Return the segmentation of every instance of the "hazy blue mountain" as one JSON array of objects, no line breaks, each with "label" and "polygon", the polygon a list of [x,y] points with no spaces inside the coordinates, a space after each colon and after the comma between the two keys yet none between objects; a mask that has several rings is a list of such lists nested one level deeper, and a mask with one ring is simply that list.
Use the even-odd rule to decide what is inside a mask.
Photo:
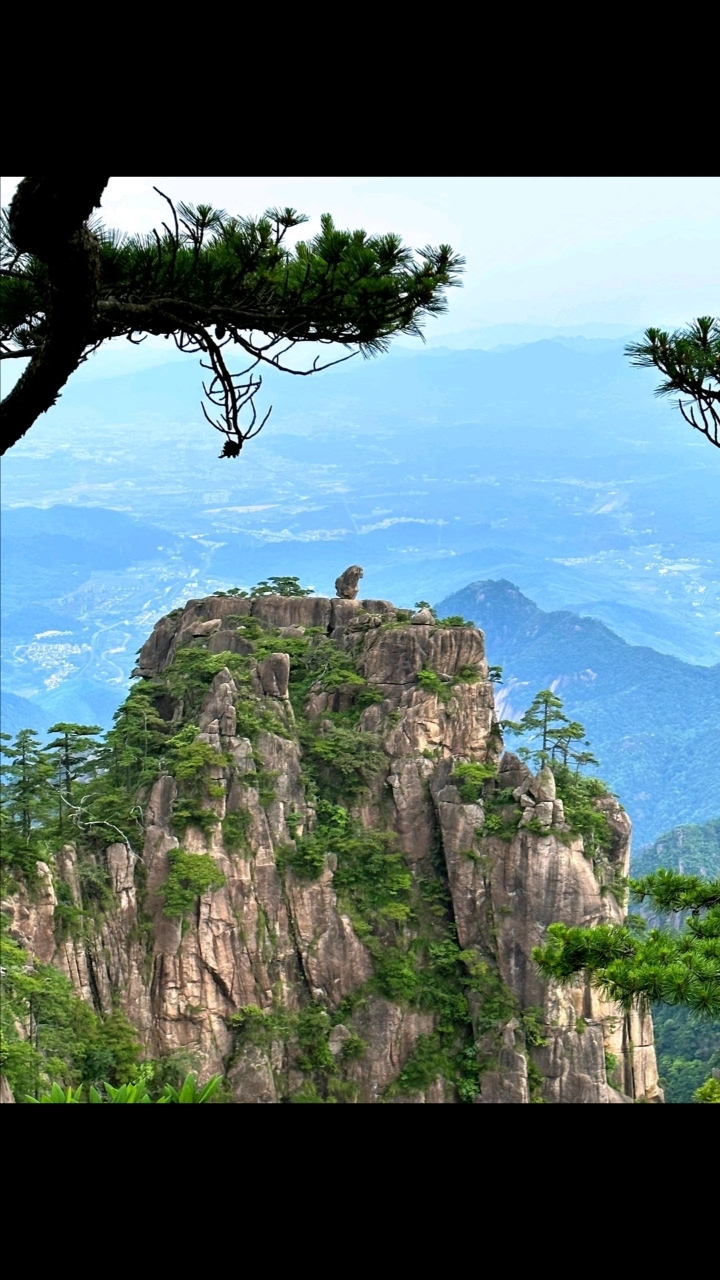
[{"label": "hazy blue mountain", "polygon": [[30,700],[2,690],[0,694],[0,731],[15,736],[21,729],[33,729],[41,734],[45,732],[50,722],[46,722],[46,714],[35,702]]},{"label": "hazy blue mountain", "polygon": [[679,823],[697,823],[716,816],[720,803],[720,761],[716,747],[720,715],[720,664],[708,668],[690,664],[644,646],[631,646],[599,620],[566,611],[544,612],[510,581],[478,581],[438,603],[439,615],[461,614],[477,623],[485,632],[488,660],[503,667],[504,683],[498,690],[498,705],[503,718],[518,719],[539,689],[551,688],[561,696],[568,714],[584,724],[600,764],[599,773],[619,796],[633,820],[636,840],[644,843]]},{"label": "hazy blue mountain", "polygon": [[720,817],[703,824],[695,825],[682,825],[664,833],[650,844],[639,849],[632,859],[632,874],[639,877],[661,868],[667,868],[689,875],[695,874],[710,878],[720,878]]}]

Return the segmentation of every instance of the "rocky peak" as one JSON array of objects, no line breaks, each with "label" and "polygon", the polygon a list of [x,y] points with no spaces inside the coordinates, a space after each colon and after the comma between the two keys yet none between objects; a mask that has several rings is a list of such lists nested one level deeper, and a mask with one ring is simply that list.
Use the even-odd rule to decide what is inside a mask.
[{"label": "rocky peak", "polygon": [[[136,674],[168,726],[153,784],[136,797],[144,816],[142,849],[123,843],[59,848],[51,864],[39,864],[36,896],[20,889],[6,905],[18,940],[66,972],[83,998],[107,1013],[118,1002],[134,1024],[151,1058],[189,1052],[202,1076],[220,1070],[234,1101],[606,1102],[659,1097],[650,1018],[626,1017],[583,984],[559,990],[539,977],[530,956],[551,922],[586,924],[623,918],[618,889],[629,863],[630,821],[611,796],[596,797],[608,830],[602,855],[592,858],[547,766],[537,774],[503,747],[481,633],[473,624],[455,626],[355,594],[362,571],[355,565],[338,578],[336,597],[207,597],[161,619],[141,651]],[[77,861],[90,859],[107,878],[110,907],[62,943],[53,922],[60,880],[83,910]]]}]

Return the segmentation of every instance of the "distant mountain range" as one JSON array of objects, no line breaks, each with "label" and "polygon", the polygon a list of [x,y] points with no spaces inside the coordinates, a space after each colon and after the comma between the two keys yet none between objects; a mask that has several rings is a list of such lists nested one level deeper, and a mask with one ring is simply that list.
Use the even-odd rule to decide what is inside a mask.
[{"label": "distant mountain range", "polygon": [[700,823],[715,817],[720,809],[720,756],[717,749],[720,720],[720,664],[701,668],[643,646],[630,645],[598,620],[566,611],[545,612],[508,580],[475,582],[438,603],[439,616],[461,614],[485,630],[488,660],[503,667],[504,682],[497,690],[501,716],[517,720],[539,689],[552,688],[563,700],[567,713],[585,726],[600,767],[598,771],[618,795],[633,820],[636,840],[643,844],[681,823]]},{"label": "distant mountain range", "polygon": [[[709,879],[720,878],[720,817],[706,823],[697,825],[682,825],[662,834],[658,839],[638,850],[632,860],[632,874],[639,877],[661,868],[668,868],[687,875],[700,875]],[[717,805],[720,809],[720,797]]]},{"label": "distant mountain range", "polygon": [[[652,372],[630,368],[621,342],[566,339],[496,350],[403,350],[369,361],[353,360],[307,380],[267,371],[261,395],[274,412],[262,434],[235,461],[218,461],[218,445],[200,410],[202,369],[194,356],[98,379],[93,357],[71,379],[58,402],[3,460],[3,567],[30,559],[32,580],[19,572],[19,607],[47,605],[93,578],[83,597],[86,615],[108,611],[97,590],[106,583],[127,596],[128,551],[147,531],[164,549],[175,538],[183,551],[170,567],[164,550],[162,592],[148,575],[137,611],[155,608],[168,585],[179,600],[194,569],[200,593],[229,585],[248,586],[272,573],[295,574],[324,595],[347,564],[363,564],[368,594],[411,605],[418,598],[437,599],[476,579],[507,578],[549,609],[569,609],[599,617],[632,644],[645,644],[689,662],[714,663],[720,656],[720,477],[715,450],[689,429],[672,406],[654,397]],[[56,544],[57,536],[103,544],[105,560],[89,565],[87,547]],[[52,572],[60,550],[81,557],[65,583]],[[115,516],[120,554],[113,563],[106,514]],[[4,610],[13,609],[10,587],[3,582]],[[78,525],[70,527],[68,512],[78,512]]]}]

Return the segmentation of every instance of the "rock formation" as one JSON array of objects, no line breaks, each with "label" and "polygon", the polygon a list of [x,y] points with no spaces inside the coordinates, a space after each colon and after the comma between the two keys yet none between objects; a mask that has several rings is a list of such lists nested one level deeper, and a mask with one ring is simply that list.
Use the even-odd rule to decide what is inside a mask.
[{"label": "rock formation", "polygon": [[[561,989],[539,977],[530,955],[552,921],[581,925],[624,918],[617,896],[629,866],[630,820],[612,796],[597,797],[609,835],[601,858],[590,859],[581,834],[569,824],[549,768],[537,774],[503,748],[480,630],[412,616],[381,600],[355,600],[362,571],[355,565],[336,581],[338,599],[207,597],[159,621],[141,652],[137,672],[172,735],[193,723],[205,762],[190,783],[172,772],[180,747],[162,749],[155,780],[142,795],[143,842],[117,840],[105,849],[67,845],[38,868],[37,890],[18,889],[3,905],[17,941],[67,974],[79,995],[106,1013],[119,1003],[137,1029],[149,1057],[190,1053],[202,1077],[222,1071],[233,1101],[265,1104],[296,1098],[355,1102],[600,1103],[660,1099],[650,1016],[625,1016],[582,982]],[[106,877],[110,906],[73,937],[60,934],[54,923],[58,881],[83,908],[78,860],[92,860]],[[178,851],[212,860],[218,878],[183,915],[168,915],[166,891]]]},{"label": "rock formation", "polygon": [[360,566],[354,565],[348,568],[336,579],[335,586],[337,597],[350,600],[355,600],[358,593],[358,584],[360,579],[364,576],[363,570]]}]

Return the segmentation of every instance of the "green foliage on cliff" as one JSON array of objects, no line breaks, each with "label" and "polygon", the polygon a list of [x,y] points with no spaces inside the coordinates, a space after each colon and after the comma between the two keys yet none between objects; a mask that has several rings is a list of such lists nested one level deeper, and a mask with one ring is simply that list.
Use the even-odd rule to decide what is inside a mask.
[{"label": "green foliage on cliff", "polygon": [[303,733],[302,739],[315,777],[329,796],[354,798],[363,793],[384,764],[385,758],[376,735],[340,724],[331,724],[322,733]]},{"label": "green foliage on cliff", "polygon": [[338,861],[334,882],[341,907],[344,902],[361,938],[371,927],[385,925],[390,921],[403,924],[410,915],[409,894],[411,879],[404,857],[397,848],[394,833],[364,828],[357,822],[351,822],[337,845]]},{"label": "green foliage on cliff", "polygon": [[5,916],[0,918],[0,1071],[8,1080],[17,1100],[37,1093],[55,1080],[74,1089],[81,1083],[108,1080],[118,1083],[133,1077],[137,1069],[140,1048],[135,1030],[119,1010],[102,1019],[87,1003],[76,996],[69,980],[53,966],[42,964],[17,945],[9,935]]},{"label": "green foliage on cliff", "polygon": [[570,834],[583,836],[585,855],[592,858],[608,853],[612,843],[612,833],[606,815],[594,805],[593,801],[609,794],[604,782],[597,778],[584,775],[556,761],[551,767],[555,778],[557,798],[563,801],[565,820],[570,828]]},{"label": "green foliage on cliff", "polygon": [[[567,767],[569,761],[575,764],[576,769],[585,765],[598,763],[588,749],[584,726],[576,721],[571,721],[565,714],[562,701],[551,689],[543,689],[537,693],[530,706],[518,722],[507,720],[501,722],[504,729],[524,739],[524,744],[517,749],[521,759],[533,759],[537,766],[556,761]],[[571,744],[581,744],[586,750],[578,750]],[[526,745],[528,740],[535,744],[532,748]]]},{"label": "green foliage on cliff", "polygon": [[336,859],[333,883],[341,908],[349,912],[359,937],[367,937],[378,922],[405,921],[410,912],[408,891],[411,885],[411,877],[402,854],[397,850],[395,834],[365,827],[342,807],[326,800],[319,800],[317,808],[318,823],[315,830],[303,838],[297,838],[294,846],[283,846],[280,857],[281,864],[291,867],[295,874],[304,879],[315,879],[326,868],[328,855]]},{"label": "green foliage on cliff", "polygon": [[199,729],[196,724],[188,723],[176,734],[167,741],[166,750],[169,769],[178,782],[195,782],[202,777],[205,766],[212,766],[218,763],[219,759],[218,755],[208,743],[198,740]]},{"label": "green foliage on cliff", "polygon": [[365,707],[382,700],[380,691],[371,687],[357,669],[352,654],[342,649],[321,631],[309,629],[303,638],[277,638],[277,648],[289,654],[291,661],[289,692],[296,716],[304,720],[307,701],[311,690],[330,693],[344,691],[349,705],[342,718],[345,723],[354,725]]},{"label": "green foliage on cliff", "polygon": [[[549,690],[541,690],[519,722],[504,720],[502,726],[522,740],[517,752],[521,759],[534,761],[538,767],[548,765],[554,774],[557,798],[563,802],[567,832],[559,832],[559,838],[582,836],[586,855],[598,869],[607,870],[604,865],[612,846],[612,832],[606,815],[595,801],[610,794],[607,785],[600,779],[583,774],[580,769],[598,762],[588,749],[584,726],[568,719],[564,712],[562,699]],[[484,832],[510,839],[522,814],[517,804],[514,815],[510,808],[514,800],[511,792],[502,799],[497,795],[489,795]],[[543,834],[542,826],[531,821],[528,830]],[[572,743],[581,743],[585,750],[573,750]]]},{"label": "green foliage on cliff", "polygon": [[226,849],[230,852],[240,852],[248,847],[248,838],[252,820],[249,811],[245,809],[228,812],[222,822],[223,842]]},{"label": "green foliage on cliff", "polygon": [[[321,1004],[311,1004],[299,1012],[292,1012],[280,1004],[269,1010],[262,1010],[256,1005],[245,1005],[227,1020],[235,1035],[235,1057],[240,1056],[251,1046],[270,1052],[272,1047],[282,1046],[286,1061],[295,1077],[299,1071],[305,1077],[301,1087],[289,1086],[287,1073],[278,1073],[276,1080],[283,1101],[319,1104],[357,1101],[358,1085],[343,1077],[343,1069],[347,1064],[362,1058],[367,1047],[362,1038],[344,1029],[341,1052],[333,1054],[328,1040],[333,1027],[340,1025],[348,1010],[342,1007],[331,1014]],[[363,1001],[360,993],[346,1003],[353,1006]]]},{"label": "green foliage on cliff", "polygon": [[183,718],[185,724],[198,715],[203,700],[209,690],[214,677],[227,666],[239,687],[248,683],[249,662],[246,656],[232,652],[210,653],[201,642],[195,642],[176,651],[171,664],[162,675],[152,680],[142,681],[138,688],[146,687],[156,698],[166,692],[176,703],[182,700]]},{"label": "green foliage on cliff", "polygon": [[[439,1079],[451,1079],[454,1073],[452,1059],[441,1037],[436,1034],[420,1034],[417,1039],[413,1050],[398,1077],[388,1089],[385,1096],[389,1101],[394,1097],[425,1092]],[[476,1081],[473,1097],[478,1091],[478,1086]]]},{"label": "green foliage on cliff", "polygon": [[461,615],[450,615],[443,618],[437,618],[437,625],[441,627],[453,628],[466,627],[475,627],[474,623],[466,619]]},{"label": "green foliage on cliff", "polygon": [[168,879],[159,891],[164,900],[164,914],[169,917],[187,917],[195,910],[200,896],[211,890],[219,889],[225,882],[225,877],[219,870],[212,857],[202,854],[190,854],[180,848],[168,851],[170,868]]},{"label": "green foliage on cliff", "polygon": [[198,827],[206,836],[220,823],[217,815],[203,804],[201,800],[196,799],[191,796],[182,796],[173,803],[171,819],[172,828],[177,837],[182,837],[189,826]]},{"label": "green foliage on cliff", "polygon": [[457,786],[461,800],[465,803],[476,803],[480,800],[485,782],[496,775],[495,765],[475,762],[463,762],[456,765],[449,781]]},{"label": "green foliage on cliff", "polygon": [[423,668],[418,672],[417,681],[420,688],[437,696],[443,703],[447,703],[451,695],[451,690],[450,683],[443,681],[436,672],[428,668]]},{"label": "green foliage on cliff", "polygon": [[[456,1091],[461,1102],[472,1103],[481,1090],[483,1073],[497,1065],[497,1055],[501,1047],[503,1030],[511,1019],[516,1019],[518,1044],[525,1048],[531,1092],[539,1092],[543,1079],[529,1054],[532,1048],[546,1043],[542,1031],[542,1010],[530,1007],[523,1010],[514,995],[503,982],[494,966],[472,949],[463,952],[447,929],[442,940],[431,942],[418,940],[405,958],[404,969],[398,962],[390,969],[393,979],[394,999],[403,1000],[435,1015],[436,1025],[431,1033],[419,1036],[414,1048],[398,1077],[385,1093],[387,1098],[424,1092],[440,1078]],[[388,972],[381,970],[381,983]]]}]

